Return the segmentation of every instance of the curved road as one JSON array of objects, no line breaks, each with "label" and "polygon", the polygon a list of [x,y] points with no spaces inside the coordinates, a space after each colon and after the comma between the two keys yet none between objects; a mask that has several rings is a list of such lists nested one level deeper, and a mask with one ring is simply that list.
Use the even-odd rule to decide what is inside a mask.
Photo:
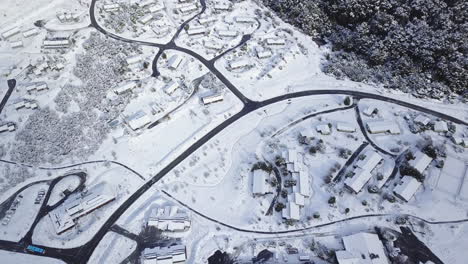
[{"label": "curved road", "polygon": [[[279,96],[262,101],[254,101],[246,97],[223,75],[214,67],[214,60],[209,61],[200,55],[188,49],[176,46],[173,41],[166,44],[159,44],[142,41],[126,39],[112,33],[105,31],[96,21],[94,14],[96,0],[92,0],[90,8],[91,23],[100,32],[112,38],[126,42],[156,47],[165,50],[173,49],[190,55],[197,59],[203,64],[225,84],[228,89],[232,92],[243,102],[244,106],[241,111],[229,118],[202,137],[154,176],[134,193],[116,209],[108,219],[99,229],[89,242],[80,247],[67,249],[61,249],[45,247],[46,251],[45,256],[61,259],[69,263],[86,263],[101,240],[123,213],[143,194],[175,167],[208,141],[230,125],[249,113],[269,105],[291,99],[296,98],[314,95],[334,94],[341,95],[349,95],[360,99],[365,98],[383,101],[396,104],[432,115],[458,124],[467,125],[467,122],[456,118],[421,106],[376,94],[356,91],[336,90],[323,90],[303,91]],[[392,216],[384,214],[369,215],[359,216],[292,231],[280,231],[272,233],[296,232],[307,230],[361,218]],[[0,244],[0,249],[19,252],[24,252],[24,247],[14,242],[2,241]],[[413,216],[407,216],[432,224],[459,223],[468,221],[468,219],[463,219],[454,221],[438,222],[433,222]],[[258,233],[263,231],[245,230],[239,228],[230,227],[236,230],[241,231]],[[249,38],[246,37],[242,39],[246,42]],[[39,255],[41,254],[29,252],[27,253]]]}]

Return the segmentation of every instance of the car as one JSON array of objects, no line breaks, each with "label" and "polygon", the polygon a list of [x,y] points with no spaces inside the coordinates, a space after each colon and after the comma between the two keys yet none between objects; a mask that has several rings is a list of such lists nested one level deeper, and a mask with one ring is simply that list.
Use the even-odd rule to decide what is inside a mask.
[{"label": "car", "polygon": [[38,193],[40,195],[45,195],[45,190],[41,189]]}]

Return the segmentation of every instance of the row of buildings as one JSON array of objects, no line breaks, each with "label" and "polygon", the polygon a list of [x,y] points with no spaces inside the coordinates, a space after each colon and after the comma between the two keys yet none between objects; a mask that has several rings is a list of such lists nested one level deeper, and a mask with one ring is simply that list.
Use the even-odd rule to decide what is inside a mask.
[{"label": "row of buildings", "polygon": [[147,226],[154,227],[162,231],[179,232],[185,231],[189,229],[191,225],[191,222],[189,216],[186,211],[181,210],[176,206],[164,206],[166,207],[157,208],[153,209],[147,221]]},{"label": "row of buildings", "polygon": [[152,248],[145,248],[142,255],[142,264],[182,264],[186,263],[187,256],[186,253],[186,246],[179,244],[174,245],[166,246],[159,246]]}]

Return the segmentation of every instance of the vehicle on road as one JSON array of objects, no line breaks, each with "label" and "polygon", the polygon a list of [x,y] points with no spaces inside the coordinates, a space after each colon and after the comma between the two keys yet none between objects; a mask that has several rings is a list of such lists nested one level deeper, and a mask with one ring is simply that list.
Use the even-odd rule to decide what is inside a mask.
[{"label": "vehicle on road", "polygon": [[30,244],[27,248],[28,251],[29,249],[29,251],[38,253],[45,254],[45,250],[41,248],[31,245]]}]

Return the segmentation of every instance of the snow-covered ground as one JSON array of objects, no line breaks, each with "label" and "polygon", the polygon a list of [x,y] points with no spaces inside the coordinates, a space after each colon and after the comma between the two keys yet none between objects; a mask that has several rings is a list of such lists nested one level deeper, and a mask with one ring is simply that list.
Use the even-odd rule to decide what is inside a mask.
[{"label": "snow-covered ground", "polygon": [[120,263],[132,253],[136,248],[136,242],[130,239],[115,233],[110,232],[105,235],[101,241],[95,249],[88,263],[97,263],[95,264],[104,263]]},{"label": "snow-covered ground", "polygon": [[46,264],[61,264],[65,263],[65,262],[52,258],[37,256],[26,254],[12,252],[1,250],[0,251],[0,257],[2,261],[2,263],[7,264],[27,263]]}]

